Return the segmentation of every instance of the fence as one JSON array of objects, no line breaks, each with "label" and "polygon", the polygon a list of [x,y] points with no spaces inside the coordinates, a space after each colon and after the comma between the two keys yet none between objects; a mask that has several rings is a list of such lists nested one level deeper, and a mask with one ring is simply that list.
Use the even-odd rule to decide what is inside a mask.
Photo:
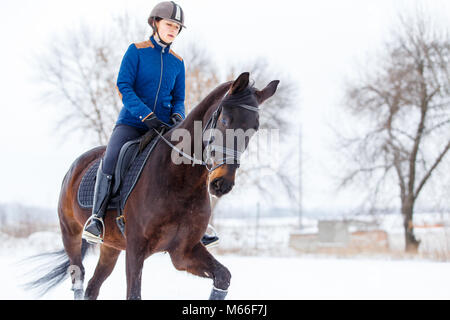
[{"label": "fence", "polygon": [[[386,254],[398,256],[403,255],[405,244],[401,215],[384,215],[375,217],[360,216],[356,219],[326,220],[318,220],[310,218],[302,218],[303,228],[298,229],[298,219],[294,217],[266,217],[260,218],[254,217],[226,219],[216,219],[215,225],[221,240],[220,246],[216,250],[221,253],[282,255],[309,254]],[[415,235],[421,242],[419,249],[419,256],[440,260],[450,260],[450,228],[448,215],[428,214],[418,216],[415,220]]]}]

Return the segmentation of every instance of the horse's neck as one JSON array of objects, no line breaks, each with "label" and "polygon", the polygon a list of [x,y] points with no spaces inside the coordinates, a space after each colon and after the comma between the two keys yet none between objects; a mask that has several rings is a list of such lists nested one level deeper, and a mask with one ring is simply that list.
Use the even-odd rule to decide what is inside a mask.
[{"label": "horse's neck", "polygon": [[222,99],[229,89],[232,82],[231,81],[223,84],[219,86],[211,93],[190,112],[180,127],[182,127],[188,130],[193,130],[194,122],[199,121],[205,122],[202,124],[205,125],[205,123],[216,109],[219,103]]},{"label": "horse's neck", "polygon": [[[191,111],[186,118],[179,127],[188,131],[190,135],[191,139],[191,149],[193,153],[193,151],[196,143],[202,146],[202,155],[204,150],[202,141],[194,141],[198,139],[202,140],[202,137],[198,135],[201,134],[206,125],[213,113],[217,108],[220,102],[226,93],[229,89],[231,82],[227,82],[219,86]],[[199,124],[201,124],[201,128],[200,128]]]}]

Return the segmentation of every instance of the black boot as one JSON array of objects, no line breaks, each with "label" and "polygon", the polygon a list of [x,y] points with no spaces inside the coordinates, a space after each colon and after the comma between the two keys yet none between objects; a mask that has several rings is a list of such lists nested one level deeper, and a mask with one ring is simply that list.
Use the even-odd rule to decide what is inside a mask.
[{"label": "black boot", "polygon": [[101,161],[97,172],[95,186],[94,191],[94,195],[92,215],[88,220],[85,226],[84,230],[81,237],[91,243],[102,243],[103,241],[104,227],[103,218],[105,214],[111,191],[112,175],[105,174],[102,170],[102,161]]},{"label": "black boot", "polygon": [[215,229],[211,224],[208,224],[207,231],[209,230],[209,232],[205,233],[201,240],[202,244],[206,247],[213,247],[219,244],[219,238]]},{"label": "black boot", "polygon": [[214,235],[212,236],[206,234],[202,237],[201,241],[205,247],[212,247],[218,245],[219,241],[219,239],[218,237]]}]

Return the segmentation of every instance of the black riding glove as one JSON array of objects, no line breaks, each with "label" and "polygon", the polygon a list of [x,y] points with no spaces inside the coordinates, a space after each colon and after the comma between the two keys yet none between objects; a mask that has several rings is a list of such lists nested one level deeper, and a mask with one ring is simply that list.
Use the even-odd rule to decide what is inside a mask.
[{"label": "black riding glove", "polygon": [[183,120],[182,116],[176,113],[171,116],[171,120],[173,124],[173,126],[175,126],[179,123],[183,121]]},{"label": "black riding glove", "polygon": [[159,130],[161,127],[165,126],[165,123],[163,122],[153,113],[153,114],[143,121],[151,131],[153,129]]}]

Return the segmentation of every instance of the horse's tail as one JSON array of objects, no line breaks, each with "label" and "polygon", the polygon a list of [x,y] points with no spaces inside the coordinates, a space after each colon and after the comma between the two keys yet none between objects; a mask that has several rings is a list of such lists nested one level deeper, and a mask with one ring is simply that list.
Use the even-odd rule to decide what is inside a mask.
[{"label": "horse's tail", "polygon": [[[28,290],[37,290],[40,297],[61,283],[69,276],[68,269],[70,265],[70,261],[66,251],[63,249],[58,251],[47,253],[43,253],[26,258],[25,262],[39,262],[43,261],[39,267],[32,272],[44,272],[53,267],[53,269],[40,277],[23,285],[24,288]],[[81,259],[83,260],[88,250],[92,245],[83,239],[81,249]]]}]

